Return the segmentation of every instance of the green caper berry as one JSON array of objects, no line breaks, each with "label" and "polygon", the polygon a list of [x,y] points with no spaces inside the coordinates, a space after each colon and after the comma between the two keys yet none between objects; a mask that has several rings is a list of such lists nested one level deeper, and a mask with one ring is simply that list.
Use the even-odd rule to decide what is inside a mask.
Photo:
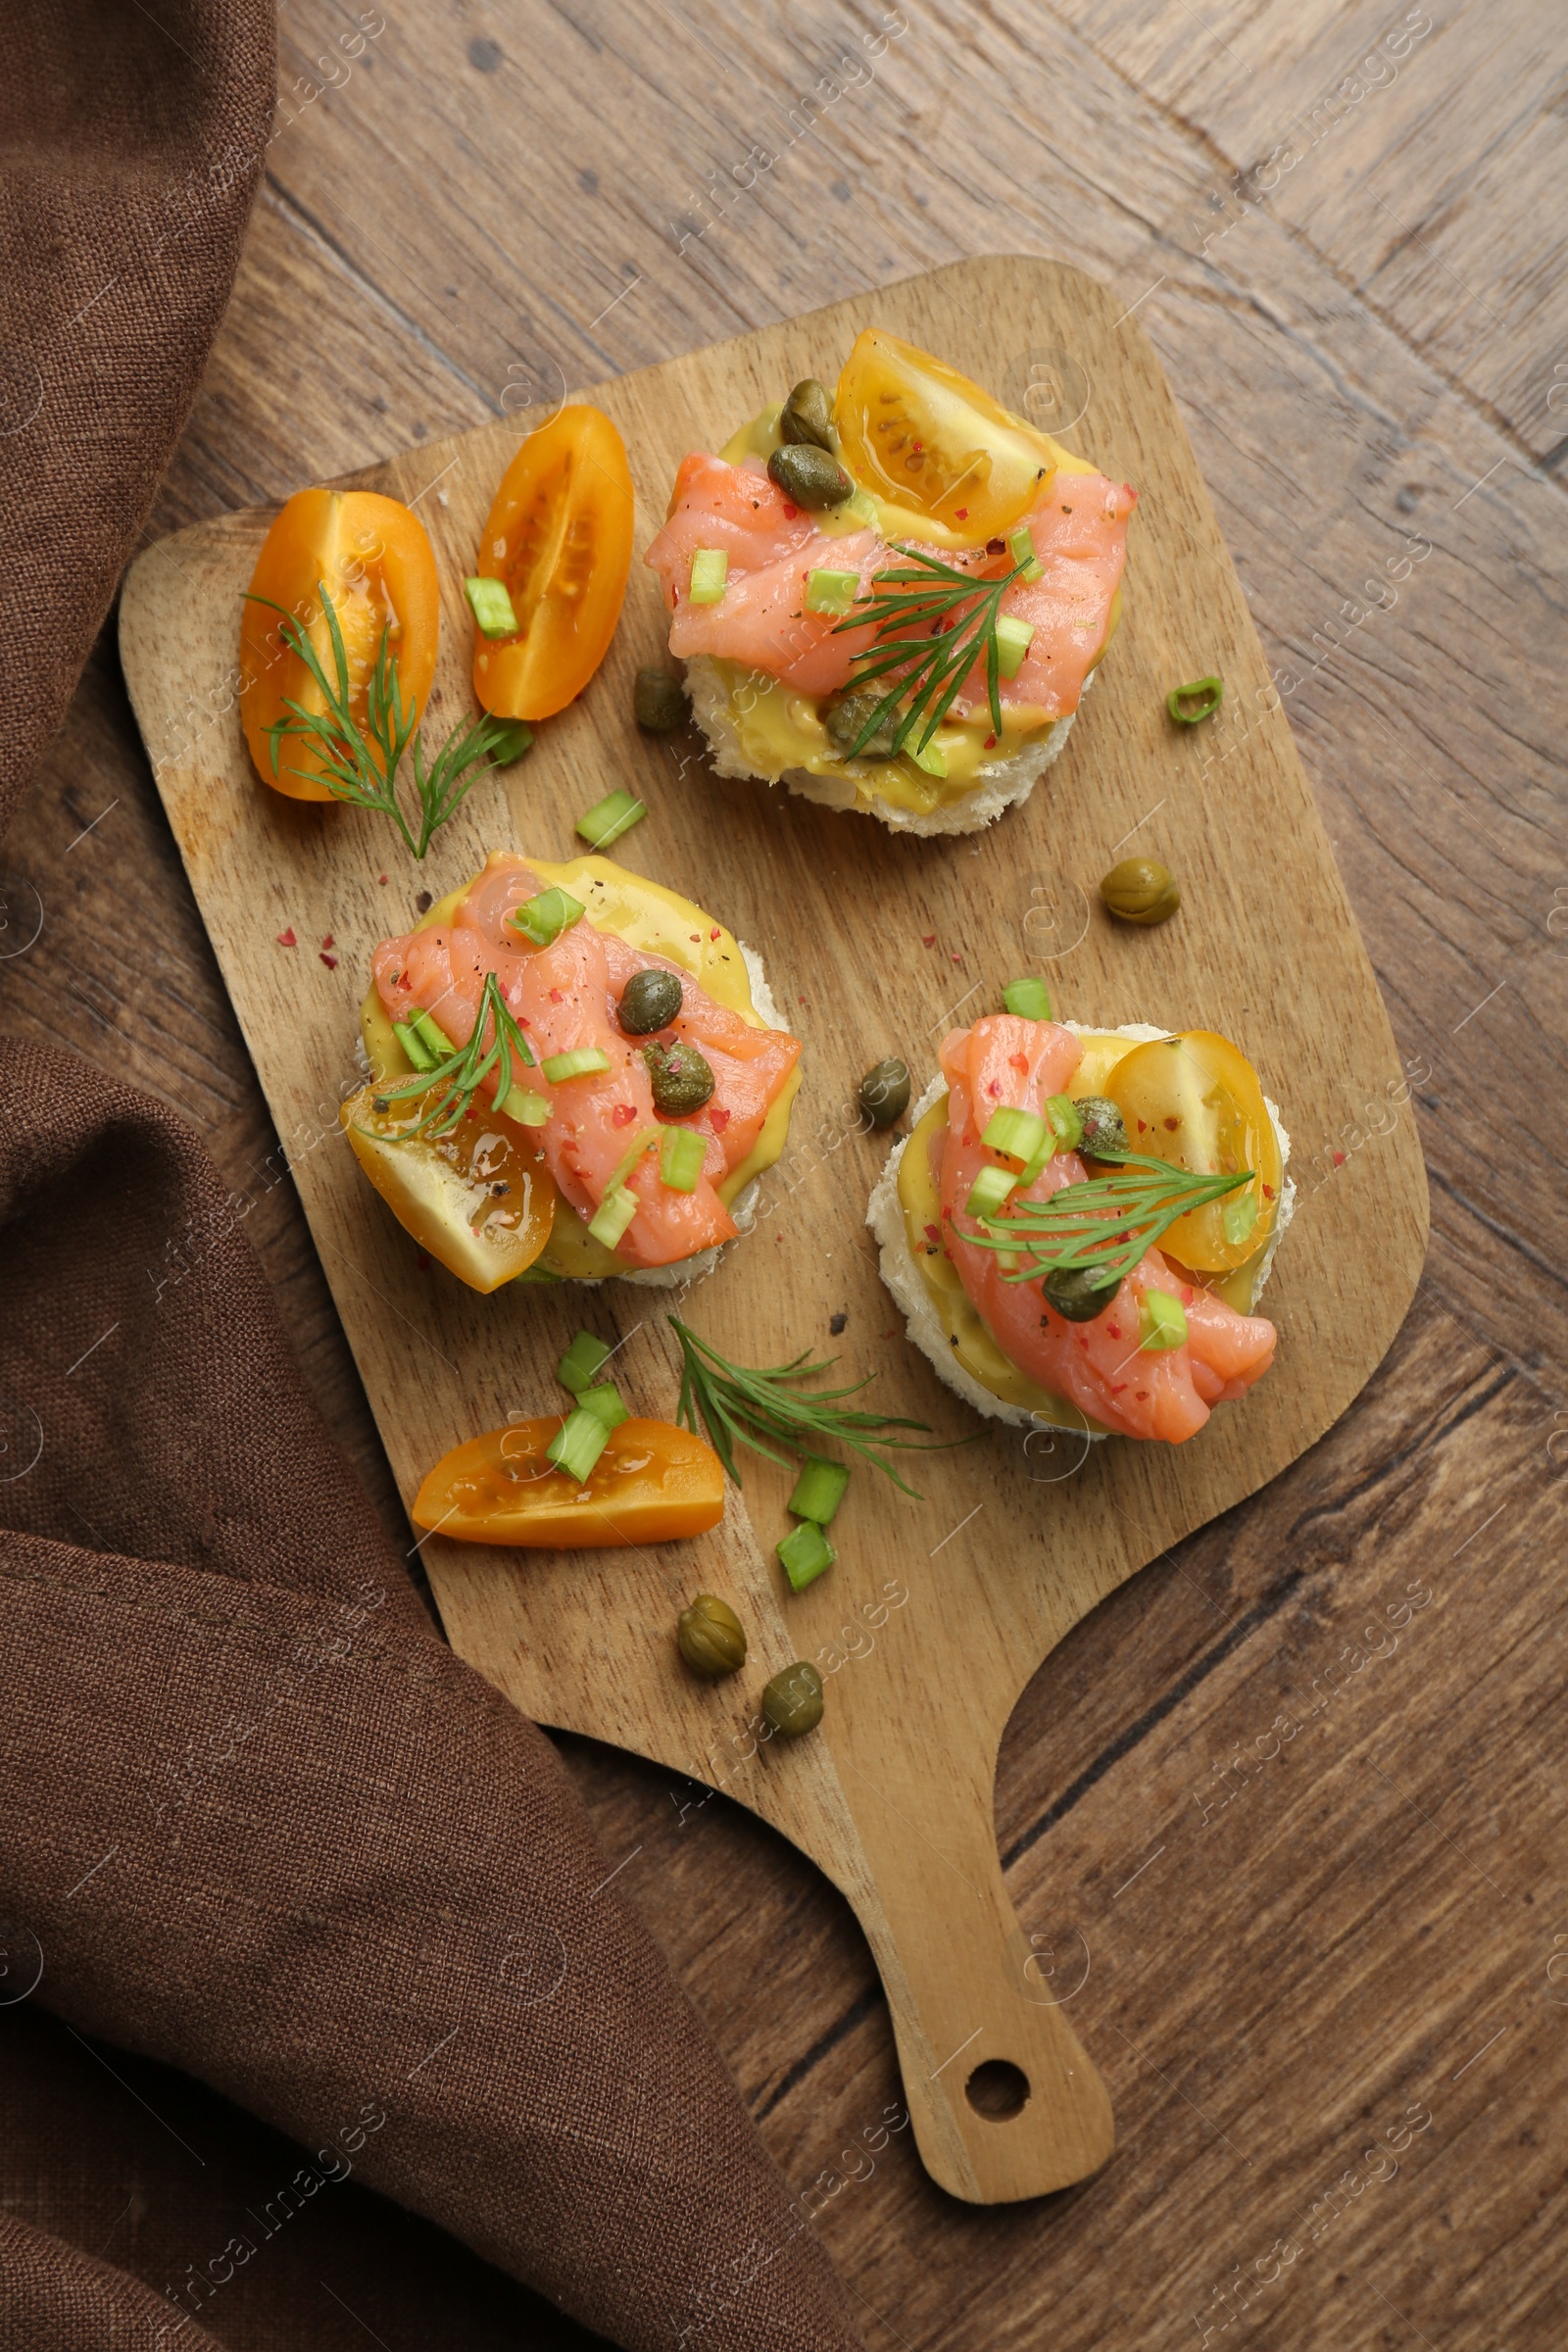
[{"label": "green caper berry", "polygon": [[730,1605],[714,1594],[703,1593],[681,1611],[677,1623],[677,1643],[682,1659],[694,1673],[712,1681],[736,1672],[746,1663],[747,1640],[741,1620]]},{"label": "green caper berry", "polygon": [[620,1028],[629,1035],[644,1036],[667,1026],[679,1013],[683,1000],[682,985],[677,975],[651,965],[634,973],[622,993],[617,1007]]},{"label": "green caper berry", "polygon": [[[848,694],[826,710],[824,723],[829,739],[842,757],[849,757],[865,727],[876,711],[883,698],[875,693]],[[893,727],[891,720],[884,720],[860,748],[858,757],[883,759],[894,757]]]},{"label": "green caper berry", "polygon": [[833,422],[833,402],[825,386],[818,379],[806,378],[795,385],[784,405],[780,417],[780,433],[785,444],[815,445],[831,453],[837,448],[837,438]]},{"label": "green caper berry", "polygon": [[855,492],[852,479],[829,452],[812,443],[785,444],[773,452],[767,463],[767,473],[784,495],[800,509],[813,511],[834,508],[847,502]]},{"label": "green caper berry", "polygon": [[814,1665],[799,1660],[773,1677],[765,1687],[761,1700],[761,1713],[777,1735],[789,1740],[806,1735],[820,1722],[823,1710],[823,1683]]},{"label": "green caper berry", "polygon": [[1092,1157],[1104,1151],[1126,1152],[1129,1148],[1122,1111],[1115,1102],[1104,1097],[1095,1096],[1075,1100],[1074,1105],[1082,1122],[1083,1134],[1080,1150]]},{"label": "green caper berry", "polygon": [[1136,857],[1120,862],[1106,873],[1100,884],[1100,896],[1110,913],[1121,920],[1145,926],[1158,924],[1174,914],[1180,904],[1180,891],[1168,869],[1156,860]]},{"label": "green caper berry", "polygon": [[1092,1321],[1106,1309],[1116,1296],[1118,1284],[1105,1285],[1096,1269],[1082,1267],[1054,1268],[1046,1275],[1042,1287],[1047,1302],[1063,1318],[1073,1322]]},{"label": "green caper berry", "polygon": [[634,716],[639,727],[654,733],[670,733],[683,724],[687,714],[686,695],[680,681],[658,665],[639,668],[634,684]]},{"label": "green caper berry", "polygon": [[711,1066],[694,1047],[683,1041],[669,1047],[652,1042],[640,1049],[650,1073],[655,1107],[667,1116],[681,1118],[701,1108],[712,1097],[716,1082]]},{"label": "green caper berry", "polygon": [[907,1109],[911,1089],[910,1073],[906,1062],[894,1055],[881,1061],[865,1073],[857,1090],[858,1102],[870,1118],[873,1126],[880,1129],[892,1126]]}]

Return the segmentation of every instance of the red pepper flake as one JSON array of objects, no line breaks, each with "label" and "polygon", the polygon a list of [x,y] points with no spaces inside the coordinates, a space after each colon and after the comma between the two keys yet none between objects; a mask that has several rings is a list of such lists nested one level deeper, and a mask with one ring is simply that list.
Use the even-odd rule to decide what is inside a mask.
[{"label": "red pepper flake", "polygon": [[563,993],[559,988],[552,987],[550,993],[551,1003],[560,1004],[564,1001]]},{"label": "red pepper flake", "polygon": [[701,945],[701,939],[699,934],[693,934],[689,936],[691,943]]},{"label": "red pepper flake", "polygon": [[1111,1338],[1119,1340],[1122,1335],[1120,1326],[1114,1323],[1108,1323],[1106,1327],[1108,1334]]},{"label": "red pepper flake", "polygon": [[923,1228],[926,1238],[934,1245],[940,1246],[941,1240],[941,1234],[938,1226],[931,1223],[926,1223]]},{"label": "red pepper flake", "polygon": [[378,884],[383,885],[387,884],[389,880],[389,875],[383,872],[377,876]]},{"label": "red pepper flake", "polygon": [[290,948],[294,947],[298,944],[296,935],[293,929],[290,927],[276,935],[277,944]]},{"label": "red pepper flake", "polygon": [[983,748],[989,750],[995,748],[998,742],[998,737],[995,733],[991,733],[984,740]]},{"label": "red pepper flake", "polygon": [[987,1091],[990,1096],[994,1098],[1001,1094],[1001,1086],[999,1081],[993,1080],[988,1082]]},{"label": "red pepper flake", "polygon": [[987,541],[986,552],[990,555],[995,556],[1004,552],[1004,541],[1000,538],[993,538]]},{"label": "red pepper flake", "polygon": [[1014,1054],[1008,1057],[1010,1066],[1023,1074],[1027,1075],[1029,1065],[1027,1056],[1021,1054]]},{"label": "red pepper flake", "polygon": [[323,950],[329,950],[333,947],[335,943],[333,935],[327,934],[322,939],[320,945]]},{"label": "red pepper flake", "polygon": [[923,449],[922,441],[914,440],[911,444],[911,452],[914,454],[921,454]]},{"label": "red pepper flake", "polygon": [[1089,1349],[1090,1344],[1088,1337],[1080,1335],[1077,1342],[1080,1348],[1086,1351]]},{"label": "red pepper flake", "polygon": [[[936,934],[922,935],[922,945],[927,948],[935,944]],[[285,944],[293,944],[291,933]]]},{"label": "red pepper flake", "polygon": [[962,520],[967,518],[968,513],[968,509],[955,510],[956,519]]},{"label": "red pepper flake", "polygon": [[1333,1164],[1337,1167],[1345,1164],[1346,1155],[1342,1152],[1335,1150],[1332,1153]]},{"label": "red pepper flake", "polygon": [[1276,1197],[1274,1189],[1264,1184],[1261,1188],[1264,1197],[1271,1200]]},{"label": "red pepper flake", "polygon": [[1140,1118],[1137,1122],[1138,1132],[1143,1134],[1146,1130],[1146,1123]]},{"label": "red pepper flake", "polygon": [[728,1109],[721,1106],[712,1106],[709,1113],[710,1127],[715,1135],[721,1135],[728,1127],[732,1114]]},{"label": "red pepper flake", "polygon": [[1181,1123],[1180,1117],[1168,1115],[1163,1119],[1163,1125],[1168,1132],[1175,1133]]},{"label": "red pepper flake", "polygon": [[612,1124],[617,1128],[623,1128],[631,1124],[637,1116],[636,1105],[629,1103],[616,1104],[612,1113]]},{"label": "red pepper flake", "polygon": [[710,941],[716,942],[719,938],[721,934],[720,927],[715,924],[710,930]]},{"label": "red pepper flake", "polygon": [[1136,1399],[1140,1401],[1149,1401],[1149,1392],[1143,1390],[1135,1391]]},{"label": "red pepper flake", "polygon": [[951,1205],[944,1204],[941,1211],[942,1218],[948,1221],[952,1220],[954,1213]]},{"label": "red pepper flake", "polygon": [[1181,1296],[1184,1306],[1191,1306],[1195,1299],[1195,1290],[1191,1287],[1182,1287]]},{"label": "red pepper flake", "polygon": [[783,505],[783,514],[786,519],[796,519],[799,512],[796,506],[787,501]]},{"label": "red pepper flake", "polygon": [[1120,1384],[1112,1387],[1110,1392],[1111,1396],[1115,1396],[1125,1393],[1128,1384]]},{"label": "red pepper flake", "polygon": [[338,958],[322,950],[319,954],[319,960],[329,969],[337,969]]}]

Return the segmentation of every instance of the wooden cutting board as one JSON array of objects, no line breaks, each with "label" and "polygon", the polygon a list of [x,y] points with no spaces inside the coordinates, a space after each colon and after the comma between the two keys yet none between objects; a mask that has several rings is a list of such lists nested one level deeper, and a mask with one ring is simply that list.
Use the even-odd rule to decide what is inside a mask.
[{"label": "wooden cutting board", "polygon": [[[232,706],[241,598],[271,512],[235,513],[143,553],[122,592],[123,669],[162,794],[405,1498],[448,1446],[514,1414],[559,1409],[551,1369],[579,1323],[621,1345],[613,1369],[634,1409],[668,1415],[676,1396],[668,1306],[739,1360],[773,1363],[809,1347],[875,1380],[874,1400],[957,1438],[976,1426],[906,1342],[861,1220],[887,1141],[854,1133],[853,1086],[870,1062],[901,1051],[924,1086],[945,1028],[994,1006],[1007,977],[1041,970],[1063,1017],[1219,1029],[1244,1045],[1284,1112],[1302,1200],[1267,1297],[1282,1344],[1265,1383],[1179,1449],[1053,1438],[991,1425],[979,1443],[915,1459],[916,1503],[861,1469],[835,1523],[837,1569],[796,1597],[771,1555],[786,1522],[783,1478],[758,1462],[712,1536],[653,1550],[530,1555],[425,1541],[422,1555],[454,1646],[535,1719],[620,1744],[674,1769],[677,1806],[721,1787],[811,1854],[853,1904],[882,1973],[922,2159],[949,2191],[976,2202],[1029,2197],[1084,2178],[1111,2152],[1110,2104],[1060,2002],[1073,1972],[1034,1951],[1004,1892],[993,1823],[994,1763],[1010,1709],[1039,1662],[1099,1600],[1159,1551],[1260,1487],[1318,1439],[1367,1382],[1406,1310],[1425,1252],[1426,1184],[1389,1025],[1240,589],[1152,347],[1115,293],[1061,264],[1001,258],[956,266],[586,391],[624,433],[637,488],[639,552],[661,521],[675,467],[810,372],[832,383],[858,330],[874,321],[942,355],[1137,489],[1122,627],[1067,749],[1026,806],[978,837],[917,842],[755,784],[714,780],[691,736],[653,743],[631,723],[631,678],[663,642],[655,579],[636,565],[617,638],[601,675],[517,767],[478,788],[416,870],[382,819],[286,803],[255,782]],[[685,1298],[621,1284],[473,1295],[417,1256],[359,1171],[337,1130],[371,948],[502,848],[569,856],[575,814],[623,782],[650,804],[620,859],[692,896],[758,948],[806,1054],[789,1156],[765,1183],[757,1227]],[[426,730],[435,742],[468,708],[469,624],[461,590],[497,479],[541,407],[351,477],[416,505],[443,570],[443,655]],[[700,1590],[728,1595],[751,1629],[749,1667],[726,1685],[697,1687],[675,1657],[674,1615]],[[1182,882],[1182,913],[1152,932],[1111,926],[1094,901],[1101,872],[1133,849],[1159,855]],[[817,1735],[758,1746],[755,1710],[766,1677],[797,1656],[822,1665],[827,1710]],[[1228,683],[1220,720],[1182,731],[1164,715],[1169,686],[1214,670]]]}]

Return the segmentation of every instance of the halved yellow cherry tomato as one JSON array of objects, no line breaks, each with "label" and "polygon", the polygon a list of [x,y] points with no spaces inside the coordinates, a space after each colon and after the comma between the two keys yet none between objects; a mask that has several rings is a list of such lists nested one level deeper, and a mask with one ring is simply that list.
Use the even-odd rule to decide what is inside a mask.
[{"label": "halved yellow cherry tomato", "polygon": [[339,1115],[360,1165],[414,1240],[467,1286],[486,1295],[526,1270],[548,1243],[559,1195],[534,1131],[478,1103],[448,1135],[408,1136],[421,1114],[422,1098],[405,1099],[378,1113],[374,1086],[368,1086],[346,1101]]},{"label": "halved yellow cherry tomato", "polygon": [[723,1470],[712,1448],[687,1430],[658,1420],[629,1418],[612,1431],[588,1481],[581,1483],[551,1465],[545,1450],[564,1424],[559,1415],[513,1423],[466,1443],[444,1456],[426,1476],[412,1508],[416,1525],[458,1540],[526,1547],[600,1548],[652,1543],[697,1535],[718,1524],[723,1512]]},{"label": "halved yellow cherry tomato", "polygon": [[[315,488],[289,498],[267,534],[251,582],[251,594],[282,607],[304,626],[326,676],[335,678],[335,660],[319,590],[324,584],[343,634],[353,715],[364,725],[367,689],[385,630],[404,701],[418,720],[430,692],[438,650],[439,589],[433,551],[420,520],[404,504],[374,493]],[[312,745],[297,736],[278,740],[276,772],[267,727],[285,715],[285,697],[311,711],[320,711],[324,700],[300,658],[281,645],[282,615],[266,605],[247,600],[243,607],[240,663],[243,730],[258,772],[276,792],[298,800],[325,801],[334,797],[321,779],[323,763]]]},{"label": "halved yellow cherry tomato", "polygon": [[884,500],[923,512],[977,543],[1004,531],[1026,513],[1056,461],[1048,443],[947,364],[877,328],[860,333],[839,379],[834,418],[844,463],[859,481]]},{"label": "halved yellow cherry tomato", "polygon": [[623,602],[632,553],[634,496],[624,444],[612,421],[592,407],[569,406],[524,441],[501,482],[480,541],[475,573],[506,582],[518,626],[516,636],[496,640],[477,634],[471,678],[479,703],[494,715],[534,721],[560,711],[584,689],[608,652]]},{"label": "halved yellow cherry tomato", "polygon": [[1215,1033],[1200,1030],[1141,1045],[1114,1064],[1103,1090],[1122,1111],[1130,1149],[1199,1173],[1253,1171],[1253,1183],[1177,1220],[1157,1246],[1193,1271],[1229,1271],[1256,1254],[1265,1244],[1276,1220],[1282,1181],[1281,1153],[1255,1070],[1234,1045]]}]

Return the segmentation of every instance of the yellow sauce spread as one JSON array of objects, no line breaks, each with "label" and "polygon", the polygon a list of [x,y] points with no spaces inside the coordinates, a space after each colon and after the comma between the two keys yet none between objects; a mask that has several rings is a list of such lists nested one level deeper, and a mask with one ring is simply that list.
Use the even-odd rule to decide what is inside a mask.
[{"label": "yellow sauce spread", "polygon": [[[946,721],[932,740],[948,768],[944,776],[930,774],[903,753],[894,759],[843,759],[832,747],[821,715],[830,698],[802,696],[768,673],[710,656],[729,694],[729,713],[743,757],[757,773],[776,777],[788,769],[842,777],[856,785],[858,798],[868,807],[873,797],[919,816],[958,800],[984,780],[982,770],[1012,759],[1025,745],[1044,740],[1057,722],[1039,707],[1004,704],[1002,735],[986,750],[992,730],[989,714]],[[895,506],[859,485],[844,505],[812,514],[813,525],[827,537],[873,528],[885,542],[908,539],[956,552],[974,543],[960,532],[913,509]],[[736,432],[717,455],[732,466],[751,456],[765,461],[780,445],[781,404],[772,404]],[[1048,451],[1056,470],[1071,474],[1095,473],[1097,467],[1017,417],[1012,418]],[[1105,635],[1088,674],[1104,656],[1120,619],[1120,585],[1112,598]]]},{"label": "yellow sauce spread", "polygon": [[[585,918],[600,932],[616,935],[636,950],[661,956],[688,972],[709,997],[756,1028],[767,1026],[754,1004],[745,961],[734,936],[701,908],[678,894],[605,858],[591,854],[557,863],[526,855],[525,861],[544,887],[559,886],[585,906]],[[549,1243],[522,1280],[553,1276],[599,1279],[640,1271],[597,1241],[564,1198],[558,1202]],[[798,1062],[765,1118],[753,1152],[714,1188],[726,1206],[782,1153],[802,1070]],[[414,1074],[373,983],[361,1007],[362,1034],[375,1078],[383,1084]],[[449,923],[472,886],[466,882],[432,906],[416,929]]]},{"label": "yellow sauce spread", "polygon": [[[944,1093],[920,1118],[905,1147],[899,1165],[897,1188],[909,1251],[957,1363],[1000,1400],[1028,1409],[1038,1419],[1055,1426],[1099,1431],[1103,1427],[1072,1404],[1038,1386],[1013,1365],[967,1296],[957,1270],[940,1241],[933,1243],[928,1228],[942,1233],[940,1189],[932,1168],[932,1143],[947,1125],[949,1097]],[[1102,1093],[1110,1071],[1139,1042],[1110,1033],[1082,1034],[1083,1057],[1071,1081],[1075,1099]],[[1267,1246],[1225,1277],[1186,1275],[1241,1313],[1250,1313]]]}]

